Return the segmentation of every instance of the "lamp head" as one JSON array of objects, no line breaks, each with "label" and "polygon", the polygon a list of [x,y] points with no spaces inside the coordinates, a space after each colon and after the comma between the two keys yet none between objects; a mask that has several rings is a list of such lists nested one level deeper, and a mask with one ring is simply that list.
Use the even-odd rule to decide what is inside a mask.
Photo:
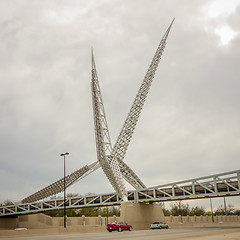
[{"label": "lamp head", "polygon": [[66,153],[63,153],[59,155],[61,156],[69,155],[69,154],[67,151]]}]

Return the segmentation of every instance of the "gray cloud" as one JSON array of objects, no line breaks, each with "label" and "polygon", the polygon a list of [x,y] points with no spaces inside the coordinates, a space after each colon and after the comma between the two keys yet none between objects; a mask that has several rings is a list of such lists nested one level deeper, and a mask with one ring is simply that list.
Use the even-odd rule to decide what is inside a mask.
[{"label": "gray cloud", "polygon": [[[166,1],[72,1],[4,1],[0,1],[0,115],[0,144],[1,154],[0,163],[1,201],[8,199],[19,200],[62,177],[62,161],[59,154],[65,151],[70,151],[67,161],[67,170],[71,172],[96,160],[90,88],[90,50],[93,46],[106,111],[113,143],[115,141],[140,84],[149,65],[158,43],[173,17],[176,19],[151,90],[136,129],[125,160],[148,186],[238,169],[240,152],[239,123],[239,56],[239,7],[229,15],[209,20],[204,14],[204,9],[211,1]],[[98,171],[75,185],[69,190],[83,194],[89,192],[112,192],[111,187],[101,170]],[[228,45],[219,46],[220,38],[214,30],[223,24],[229,25],[238,34]]]}]

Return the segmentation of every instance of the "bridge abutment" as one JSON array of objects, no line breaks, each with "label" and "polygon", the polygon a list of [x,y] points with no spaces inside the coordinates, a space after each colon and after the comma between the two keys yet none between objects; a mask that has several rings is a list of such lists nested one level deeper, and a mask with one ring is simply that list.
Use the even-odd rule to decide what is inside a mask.
[{"label": "bridge abutment", "polygon": [[132,225],[134,229],[148,229],[150,228],[150,224],[156,221],[160,221],[164,222],[165,221],[165,217],[163,213],[162,208],[160,204],[152,204],[140,203],[123,202],[121,205],[120,221],[122,221]]}]

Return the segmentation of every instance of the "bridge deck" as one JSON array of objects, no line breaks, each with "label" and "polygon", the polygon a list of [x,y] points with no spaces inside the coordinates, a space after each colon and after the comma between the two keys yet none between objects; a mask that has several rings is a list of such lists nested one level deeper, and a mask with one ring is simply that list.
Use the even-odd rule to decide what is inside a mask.
[{"label": "bridge deck", "polygon": [[[194,179],[193,179],[147,188],[128,192],[128,200],[132,202],[158,202],[178,200],[196,199],[205,198],[232,196],[240,195],[240,170],[228,172]],[[0,217],[43,212],[51,210],[58,210],[63,209],[63,199],[57,199],[53,200],[48,200],[30,203],[22,203],[9,206],[0,206]],[[101,194],[82,197],[78,197],[68,198],[65,204],[67,209],[102,206],[120,205],[122,200],[118,197],[116,193],[110,193],[106,194]]]}]

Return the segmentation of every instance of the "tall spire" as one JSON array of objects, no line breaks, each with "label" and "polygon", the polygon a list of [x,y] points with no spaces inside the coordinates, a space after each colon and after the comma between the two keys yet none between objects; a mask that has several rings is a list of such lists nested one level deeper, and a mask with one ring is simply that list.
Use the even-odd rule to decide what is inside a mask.
[{"label": "tall spire", "polygon": [[97,158],[101,167],[115,190],[120,197],[121,197],[123,201],[127,201],[127,193],[122,176],[119,165],[117,160],[111,158],[112,149],[108,127],[102,98],[100,89],[98,81],[97,73],[94,59],[92,51],[92,80],[91,84],[92,88],[93,113],[94,117],[95,135],[97,154]]},{"label": "tall spire", "polygon": [[136,125],[147,96],[149,90],[152,82],[159,63],[165,47],[167,38],[173,23],[174,19],[173,19],[171,23],[160,42],[154,56],[141,85],[136,96],[134,101],[123,126],[118,137],[113,149],[113,157],[118,159],[118,161],[120,161],[124,159],[129,144],[134,131]]},{"label": "tall spire", "polygon": [[[123,200],[127,201],[127,193],[122,178],[123,177],[135,188],[137,189],[146,187],[129,166],[123,162],[126,152],[142,109],[160,60],[166,44],[166,41],[175,18],[174,18],[171,23],[160,42],[156,52],[146,74],[131,108],[116,142],[113,149],[112,146],[105,113],[100,89],[98,79],[93,52],[93,48],[91,49],[92,65],[92,90],[93,106],[97,153],[98,161],[77,170],[66,177],[66,186],[68,187],[96,170],[101,166],[104,172],[117,193]],[[37,201],[63,191],[63,178],[33,194],[21,201],[25,202]]]}]

